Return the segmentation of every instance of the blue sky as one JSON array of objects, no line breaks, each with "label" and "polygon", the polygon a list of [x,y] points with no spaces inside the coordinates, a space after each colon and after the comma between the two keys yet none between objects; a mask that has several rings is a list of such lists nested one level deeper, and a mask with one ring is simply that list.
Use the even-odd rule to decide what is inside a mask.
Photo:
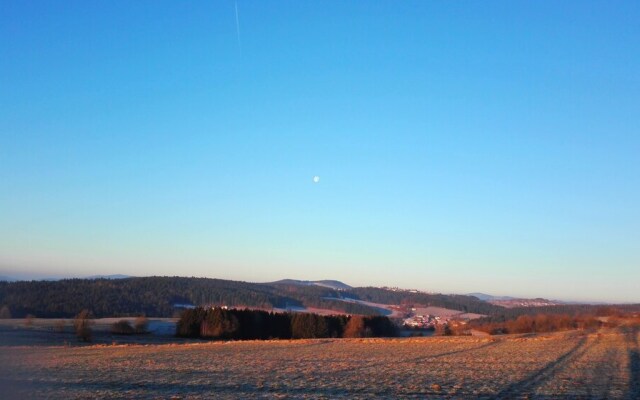
[{"label": "blue sky", "polygon": [[353,285],[385,285],[455,293],[482,291],[495,294],[603,301],[640,301],[640,206],[640,4],[636,2],[433,2],[295,1],[253,2],[165,2],[5,1],[0,9],[0,274],[25,277],[107,274],[203,276],[258,281],[286,278],[342,280]]}]

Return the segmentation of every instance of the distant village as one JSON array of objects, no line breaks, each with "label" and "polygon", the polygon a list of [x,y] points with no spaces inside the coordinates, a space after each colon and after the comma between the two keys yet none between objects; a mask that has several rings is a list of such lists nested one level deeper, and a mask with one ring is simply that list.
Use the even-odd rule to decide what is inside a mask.
[{"label": "distant village", "polygon": [[437,307],[411,307],[406,310],[404,318],[402,320],[402,324],[405,328],[419,330],[438,330],[447,326],[449,327],[464,326],[470,320],[482,317],[484,315],[478,314],[468,313]]},{"label": "distant village", "polygon": [[403,325],[406,327],[416,329],[435,329],[438,324],[444,324],[445,320],[441,317],[427,314],[425,315],[415,315],[410,317],[403,320]]},{"label": "distant village", "polygon": [[563,303],[559,302],[541,298],[529,299],[525,299],[513,298],[515,299],[494,300],[488,301],[492,304],[500,306],[507,308],[522,307],[534,307],[553,306],[560,305]]},{"label": "distant village", "polygon": [[394,292],[398,292],[419,293],[432,294],[436,292],[413,289],[406,289],[397,287],[393,287],[383,286],[379,288],[382,289]]}]

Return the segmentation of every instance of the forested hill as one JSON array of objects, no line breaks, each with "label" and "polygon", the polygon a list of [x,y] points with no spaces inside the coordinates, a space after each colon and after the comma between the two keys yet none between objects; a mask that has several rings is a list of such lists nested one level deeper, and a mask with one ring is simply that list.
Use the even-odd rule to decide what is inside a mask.
[{"label": "forested hill", "polygon": [[109,279],[68,279],[56,281],[36,281],[0,282],[0,304],[8,306],[14,317],[30,314],[40,317],[68,317],[77,314],[79,310],[86,309],[91,310],[97,317],[144,314],[148,316],[166,317],[172,316],[175,310],[174,304],[225,304],[233,306],[241,306],[270,308],[293,300],[276,294],[274,290],[259,284],[213,279],[174,277],[145,277],[143,278]]},{"label": "forested hill", "polygon": [[327,287],[277,283],[266,284],[203,278],[169,277],[131,278],[122,279],[70,279],[55,281],[34,281],[0,282],[0,307],[7,306],[13,317],[21,317],[30,314],[40,317],[71,317],[86,308],[98,317],[136,315],[141,314],[156,317],[168,317],[176,314],[175,304],[205,305],[210,304],[264,309],[298,307],[311,307],[329,309],[344,313],[369,315],[380,314],[380,309],[362,304],[337,300],[341,298],[356,299],[385,304],[405,304],[430,305],[489,315],[499,314],[504,309],[468,296],[415,293],[373,288],[354,288],[347,290],[337,290]]},{"label": "forested hill", "polygon": [[413,304],[437,306],[471,313],[475,313],[489,315],[499,314],[505,311],[503,307],[497,306],[481,300],[473,296],[465,295],[439,294],[391,290],[373,287],[362,287],[358,288],[353,288],[350,292],[362,300],[384,304]]}]

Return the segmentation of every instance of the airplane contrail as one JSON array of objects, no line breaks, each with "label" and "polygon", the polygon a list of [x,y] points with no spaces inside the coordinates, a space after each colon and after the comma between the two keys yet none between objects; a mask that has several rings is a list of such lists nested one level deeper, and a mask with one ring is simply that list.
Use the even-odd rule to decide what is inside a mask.
[{"label": "airplane contrail", "polygon": [[236,0],[235,5],[235,10],[236,24],[237,36],[238,44],[240,51],[241,52],[242,52],[242,48],[240,34],[240,29],[239,18],[237,2]]}]

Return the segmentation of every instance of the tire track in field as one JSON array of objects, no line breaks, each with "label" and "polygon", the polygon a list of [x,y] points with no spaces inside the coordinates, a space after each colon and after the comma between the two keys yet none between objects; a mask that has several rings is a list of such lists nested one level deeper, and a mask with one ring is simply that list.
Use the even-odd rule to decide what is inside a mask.
[{"label": "tire track in field", "polygon": [[515,396],[528,395],[533,395],[536,389],[543,384],[553,378],[555,374],[567,367],[574,361],[583,356],[598,339],[591,343],[587,343],[589,339],[585,336],[580,339],[576,345],[567,352],[541,369],[537,371],[525,378],[519,381],[509,385],[496,394],[493,398],[498,399],[511,399]]},{"label": "tire track in field", "polygon": [[617,373],[614,369],[617,364],[618,364],[620,352],[624,350],[614,348],[608,348],[601,359],[590,364],[595,366],[588,374],[589,384],[586,388],[588,398],[605,399],[614,397],[610,390],[614,387],[614,380]]}]

